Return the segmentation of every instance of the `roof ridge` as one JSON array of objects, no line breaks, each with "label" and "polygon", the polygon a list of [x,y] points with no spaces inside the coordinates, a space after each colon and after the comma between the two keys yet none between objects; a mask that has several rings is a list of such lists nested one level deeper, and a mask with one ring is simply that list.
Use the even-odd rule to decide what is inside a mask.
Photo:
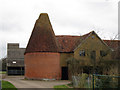
[{"label": "roof ridge", "polygon": [[82,36],[72,35],[54,35],[57,37],[80,37]]},{"label": "roof ridge", "polygon": [[104,41],[120,41],[120,40],[107,40],[101,39]]}]

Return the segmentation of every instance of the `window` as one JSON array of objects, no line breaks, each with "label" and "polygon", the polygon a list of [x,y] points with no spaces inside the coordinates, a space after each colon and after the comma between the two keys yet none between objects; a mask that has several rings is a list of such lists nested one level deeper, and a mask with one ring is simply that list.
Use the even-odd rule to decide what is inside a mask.
[{"label": "window", "polygon": [[94,36],[92,36],[92,39],[94,39]]},{"label": "window", "polygon": [[15,61],[11,62],[15,64],[17,62]]},{"label": "window", "polygon": [[96,58],[96,50],[95,52],[94,50],[90,52],[90,56],[92,60],[95,60]]},{"label": "window", "polygon": [[106,52],[101,50],[100,52],[100,56],[104,57],[105,56],[108,54]]},{"label": "window", "polygon": [[80,50],[79,55],[81,56],[85,56],[85,51],[84,50]]}]

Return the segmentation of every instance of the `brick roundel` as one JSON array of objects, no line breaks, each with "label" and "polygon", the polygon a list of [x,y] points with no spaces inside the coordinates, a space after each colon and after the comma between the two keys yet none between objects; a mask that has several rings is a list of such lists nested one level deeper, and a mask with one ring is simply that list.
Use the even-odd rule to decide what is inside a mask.
[{"label": "brick roundel", "polygon": [[25,56],[25,77],[29,79],[58,79],[56,80],[61,79],[61,74],[60,59],[60,54],[58,53],[42,52],[40,53],[27,53]]}]

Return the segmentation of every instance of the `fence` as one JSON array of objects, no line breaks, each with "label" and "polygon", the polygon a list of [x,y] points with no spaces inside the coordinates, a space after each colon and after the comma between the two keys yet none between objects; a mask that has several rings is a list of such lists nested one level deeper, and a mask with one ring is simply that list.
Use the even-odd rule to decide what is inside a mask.
[{"label": "fence", "polygon": [[85,76],[87,75],[77,76],[72,76],[73,86],[77,88],[89,88],[90,90],[93,89],[94,90],[98,88],[102,88],[100,89],[105,88],[109,89],[112,88],[120,88],[120,76],[114,76],[108,75],[104,75],[92,74],[94,75]]},{"label": "fence", "polygon": [[92,86],[93,90],[95,88],[120,88],[120,81],[119,83],[120,79],[120,76],[116,76],[106,75],[99,75],[93,74],[93,82],[92,80],[93,88]]},{"label": "fence", "polygon": [[92,88],[92,76],[90,75],[88,76],[87,74],[83,73],[82,75],[74,76],[72,76],[73,86],[76,88]]}]

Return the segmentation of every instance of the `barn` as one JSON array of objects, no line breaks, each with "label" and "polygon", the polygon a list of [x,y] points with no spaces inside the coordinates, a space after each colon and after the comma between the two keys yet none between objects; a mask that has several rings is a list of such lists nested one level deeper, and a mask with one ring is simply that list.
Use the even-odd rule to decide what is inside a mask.
[{"label": "barn", "polygon": [[25,77],[29,79],[47,79],[45,78],[50,79],[61,79],[61,75],[60,58],[60,53],[58,51],[59,48],[58,47],[57,40],[56,42],[54,31],[53,33],[53,29],[49,19],[48,15],[44,13],[42,13],[39,17],[35,24],[33,31],[29,40],[28,44],[26,48],[25,55]]},{"label": "barn", "polygon": [[[78,36],[62,35],[55,36],[50,20],[47,13],[41,13],[38,19],[37,19],[32,32],[25,51],[24,58],[25,74],[25,78],[30,79],[53,79],[60,80],[58,79],[66,80],[71,78],[71,70],[68,66],[67,59],[73,57],[78,60],[83,62],[81,64],[80,62],[81,67],[80,69],[80,73],[91,73],[91,71],[85,68],[93,68],[93,66],[91,58],[94,54],[94,58],[97,67],[102,68],[100,69],[104,71],[99,72],[103,74],[108,74],[109,71],[106,69],[100,66],[99,62],[101,62],[101,57],[102,59],[102,61],[107,62],[111,61],[114,62],[116,61],[113,57],[119,46],[120,41],[118,40],[112,40],[114,41],[108,40],[103,40],[93,31],[90,32],[82,36]],[[117,73],[118,66],[116,65],[111,65],[112,69],[114,69],[115,72],[113,72],[114,74]]]}]

